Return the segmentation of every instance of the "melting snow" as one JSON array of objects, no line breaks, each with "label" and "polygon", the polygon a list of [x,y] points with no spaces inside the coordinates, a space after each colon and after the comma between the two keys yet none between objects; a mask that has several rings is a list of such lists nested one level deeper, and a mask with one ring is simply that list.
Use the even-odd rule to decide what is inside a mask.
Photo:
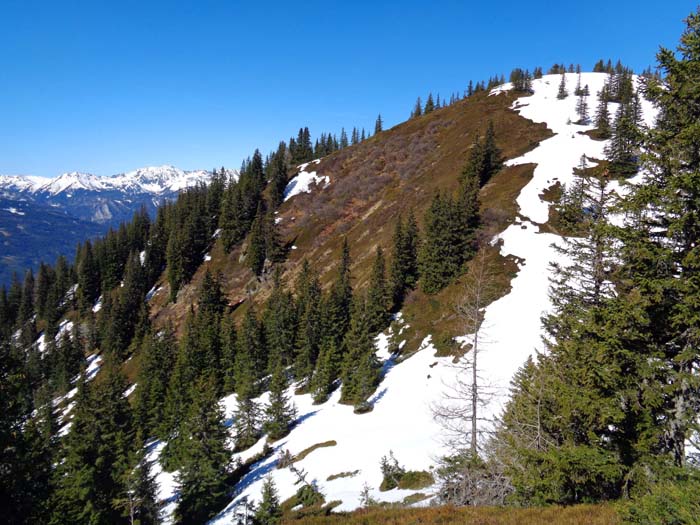
[{"label": "melting snow", "polygon": [[284,202],[301,193],[306,193],[310,192],[313,185],[324,186],[328,185],[331,179],[327,176],[318,176],[316,171],[307,172],[306,168],[311,164],[319,165],[320,159],[315,160],[299,166],[299,172],[287,185],[284,191]]}]

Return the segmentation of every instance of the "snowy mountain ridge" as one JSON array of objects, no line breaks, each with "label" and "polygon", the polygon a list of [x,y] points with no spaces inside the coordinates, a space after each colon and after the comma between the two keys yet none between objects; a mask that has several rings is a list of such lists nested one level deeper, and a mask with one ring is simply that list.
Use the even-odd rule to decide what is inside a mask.
[{"label": "snowy mountain ridge", "polygon": [[[9,284],[14,271],[21,273],[28,268],[37,268],[40,260],[52,263],[58,255],[71,256],[74,252],[76,243],[106,232],[111,227],[118,227],[121,222],[130,220],[134,213],[143,207],[153,216],[158,206],[166,201],[175,199],[180,191],[196,185],[209,183],[213,176],[212,172],[204,170],[187,171],[168,165],[141,168],[107,177],[81,172],[69,172],[52,179],[33,176],[11,175],[0,176],[0,227],[4,240],[4,258],[0,259],[0,283]],[[227,177],[237,179],[238,170],[224,170]]]},{"label": "snowy mountain ridge", "polygon": [[[146,193],[156,195],[177,191],[194,185],[198,183],[208,183],[212,177],[212,172],[204,170],[185,171],[170,165],[162,165],[142,168],[106,177],[97,176],[89,173],[75,172],[64,173],[52,179],[34,176],[12,175],[0,175],[0,193],[7,197],[13,195],[21,194],[25,196],[32,195],[40,195],[54,197],[64,193],[68,193],[81,190],[98,192],[107,191],[117,191],[131,194],[136,193]],[[237,178],[239,172],[235,170],[226,170],[228,177]]]}]

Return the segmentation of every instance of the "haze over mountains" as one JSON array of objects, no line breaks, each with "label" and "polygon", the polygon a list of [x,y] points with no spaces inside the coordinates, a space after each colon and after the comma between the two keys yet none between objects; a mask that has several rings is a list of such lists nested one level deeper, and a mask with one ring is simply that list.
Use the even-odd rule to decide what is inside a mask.
[{"label": "haze over mountains", "polygon": [[[107,177],[102,177],[87,173],[73,172],[65,173],[52,179],[25,175],[0,175],[0,232],[3,248],[0,260],[0,283],[8,284],[11,280],[13,272],[22,272],[28,268],[36,268],[41,260],[52,264],[59,255],[72,256],[76,243],[101,234],[127,220],[143,206],[152,214],[161,203],[174,198],[182,190],[211,180],[212,172],[204,170],[187,171],[168,165],[147,167]],[[227,176],[237,178],[237,171],[226,170]]]}]

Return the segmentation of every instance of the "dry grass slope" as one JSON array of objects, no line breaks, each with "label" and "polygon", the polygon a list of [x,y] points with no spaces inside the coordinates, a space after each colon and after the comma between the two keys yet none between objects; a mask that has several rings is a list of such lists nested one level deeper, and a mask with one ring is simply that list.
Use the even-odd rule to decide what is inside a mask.
[{"label": "dry grass slope", "polygon": [[[283,204],[280,210],[280,232],[284,240],[295,245],[283,267],[287,283],[293,282],[305,257],[320,274],[323,286],[328,286],[333,277],[344,237],[349,241],[353,263],[352,270],[354,286],[360,290],[366,288],[373,254],[377,246],[382,246],[389,254],[394,226],[400,214],[406,215],[412,210],[420,222],[436,191],[456,191],[458,177],[476,135],[484,133],[489,120],[493,121],[498,145],[506,158],[514,158],[531,149],[550,134],[545,126],[526,120],[510,109],[516,95],[508,93],[490,97],[483,93],[386,130],[358,145],[347,148],[325,158],[315,168],[320,175],[330,177],[330,185],[309,194],[302,194]],[[195,300],[205,269],[221,273],[225,290],[232,305],[244,304],[234,312],[239,317],[250,304],[262,304],[269,294],[270,280],[257,281],[245,265],[245,243],[227,256],[217,242],[210,251],[211,261],[203,264],[190,283],[180,292],[177,303],[166,304],[167,283],[152,302],[152,316],[157,324],[168,322],[180,327],[190,304]],[[459,281],[433,297],[415,291],[408,299],[403,313],[411,327],[406,351],[414,352],[427,333],[447,337],[460,333],[451,304],[459,294]],[[531,177],[533,165],[505,168],[483,188],[481,194],[484,237],[489,237],[514,220],[518,212],[514,198]],[[502,294],[508,289],[510,278],[517,269],[512,261],[503,259],[495,248],[488,254],[500,277]]]},{"label": "dry grass slope", "polygon": [[362,510],[351,513],[326,516],[317,516],[294,519],[289,518],[282,522],[286,525],[419,525],[619,525],[621,521],[613,505],[580,505],[569,507],[553,507],[521,509],[488,507],[468,508],[438,507],[407,509],[378,509]]}]

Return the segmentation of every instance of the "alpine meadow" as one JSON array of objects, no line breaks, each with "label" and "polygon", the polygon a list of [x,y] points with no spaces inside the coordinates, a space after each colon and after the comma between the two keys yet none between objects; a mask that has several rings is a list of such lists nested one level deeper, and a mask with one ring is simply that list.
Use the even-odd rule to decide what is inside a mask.
[{"label": "alpine meadow", "polygon": [[[527,6],[448,6],[426,15],[427,5],[358,5],[301,15],[273,2],[255,23],[248,16],[257,8],[212,0],[193,11],[182,2],[156,6],[91,6],[8,5],[1,66],[12,77],[41,72],[44,91],[10,81],[1,93],[0,143],[0,224],[0,521],[9,525],[135,525],[700,524],[700,8],[679,14],[672,45],[649,40],[618,5],[599,15],[616,19],[627,47],[616,49],[607,24],[587,8],[569,28],[536,29],[560,25],[559,10],[526,32],[510,14]],[[521,64],[506,75],[481,75],[512,60],[551,61],[551,51],[582,54],[546,67]],[[667,8],[645,1],[627,6],[665,29]],[[350,31],[383,25],[372,45],[343,41]],[[484,41],[467,52],[459,45],[467,18]],[[198,168],[229,162],[236,140],[244,158],[239,167]],[[115,175],[115,163],[156,166]],[[460,82],[445,95],[429,86]],[[436,26],[407,34],[408,22]],[[536,4],[522,24],[548,11]],[[315,23],[338,18],[311,38]],[[66,161],[81,168],[56,177]]]}]

